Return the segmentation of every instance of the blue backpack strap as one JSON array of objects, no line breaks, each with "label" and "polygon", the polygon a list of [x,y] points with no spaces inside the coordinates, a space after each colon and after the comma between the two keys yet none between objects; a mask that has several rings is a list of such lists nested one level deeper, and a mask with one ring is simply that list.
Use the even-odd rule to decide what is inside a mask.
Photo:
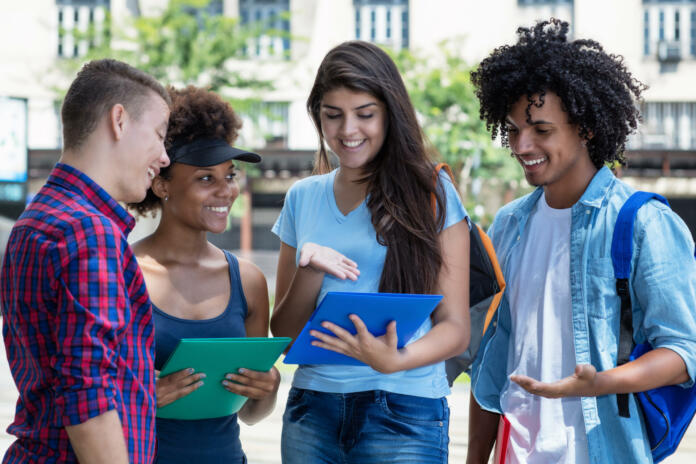
[{"label": "blue backpack strap", "polygon": [[[617,365],[625,364],[629,359],[634,346],[633,339],[632,310],[629,288],[629,283],[631,260],[633,253],[633,234],[634,222],[639,208],[651,199],[656,199],[669,206],[668,200],[658,194],[649,192],[637,191],[626,201],[619,212],[613,234],[611,249],[611,255],[616,282],[616,289],[621,301],[619,344],[617,356]],[[617,394],[617,403],[620,417],[630,417],[629,409],[628,394]]]}]

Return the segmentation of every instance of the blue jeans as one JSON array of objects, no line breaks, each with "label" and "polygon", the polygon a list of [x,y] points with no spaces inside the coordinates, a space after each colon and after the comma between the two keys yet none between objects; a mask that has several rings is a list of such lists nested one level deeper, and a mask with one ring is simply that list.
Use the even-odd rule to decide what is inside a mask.
[{"label": "blue jeans", "polygon": [[281,455],[283,464],[350,464],[391,463],[446,464],[448,460],[448,447],[449,409],[446,398],[433,399],[399,394],[378,390],[344,394],[312,391],[293,387],[290,391],[284,416],[281,443]]}]

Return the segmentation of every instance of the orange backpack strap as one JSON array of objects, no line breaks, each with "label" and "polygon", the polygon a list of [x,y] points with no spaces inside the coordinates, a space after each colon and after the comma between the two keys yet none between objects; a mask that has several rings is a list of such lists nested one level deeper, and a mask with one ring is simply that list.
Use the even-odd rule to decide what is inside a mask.
[{"label": "orange backpack strap", "polygon": [[489,258],[495,274],[495,277],[499,287],[499,291],[494,296],[489,306],[485,319],[483,327],[483,334],[486,331],[497,310],[503,295],[506,285],[492,242],[486,233],[482,230],[480,226],[475,225],[482,243]]},{"label": "orange backpack strap", "polygon": [[[494,248],[490,239],[480,226],[471,222],[472,226],[478,234],[484,247],[485,251],[488,256],[494,271],[496,280],[498,284],[499,290],[494,296],[490,304],[486,315],[482,333],[485,333],[497,310],[501,300],[506,285]],[[434,179],[435,186],[437,183],[440,171],[444,169],[454,183],[455,178],[448,164],[444,163],[439,163],[435,166]],[[435,194],[431,194],[431,207],[434,215],[437,209]]]},{"label": "orange backpack strap", "polygon": [[[443,169],[447,172],[453,183],[455,178],[448,164],[444,163],[438,163],[435,167],[434,178],[433,178],[435,186],[437,187],[438,179],[440,171]],[[437,203],[436,205],[437,200],[434,192],[431,196],[431,206],[434,216],[437,212]]]},{"label": "orange backpack strap", "polygon": [[[491,240],[479,226],[469,220],[470,228],[469,232],[470,244],[470,251],[469,310],[472,317],[471,335],[470,344],[466,351],[445,361],[445,369],[450,387],[455,378],[469,368],[476,357],[487,329],[492,326],[491,322],[494,318],[500,304],[505,286],[505,282]],[[437,188],[440,171],[444,168],[454,183],[454,177],[450,169],[445,163],[440,163],[435,167],[434,182]],[[433,192],[431,199],[433,214],[437,212],[436,196]],[[473,306],[471,296],[475,295],[475,300]]]}]

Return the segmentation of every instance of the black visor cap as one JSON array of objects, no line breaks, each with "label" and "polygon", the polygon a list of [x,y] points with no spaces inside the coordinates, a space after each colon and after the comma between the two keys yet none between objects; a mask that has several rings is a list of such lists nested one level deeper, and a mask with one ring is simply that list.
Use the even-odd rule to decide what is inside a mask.
[{"label": "black visor cap", "polygon": [[168,154],[172,163],[179,163],[202,167],[206,167],[216,165],[233,159],[253,163],[257,163],[261,161],[260,155],[249,151],[239,149],[231,146],[224,139],[198,139],[191,142],[181,143],[174,143],[172,147],[168,150]]}]

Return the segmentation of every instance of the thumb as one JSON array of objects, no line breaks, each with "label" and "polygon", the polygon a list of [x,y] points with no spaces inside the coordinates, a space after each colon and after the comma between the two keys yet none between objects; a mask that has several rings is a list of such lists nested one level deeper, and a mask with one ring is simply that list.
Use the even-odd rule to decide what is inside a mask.
[{"label": "thumb", "polygon": [[590,364],[579,364],[581,365],[576,365],[575,374],[579,379],[586,380],[592,379],[596,375],[596,370],[594,366]]},{"label": "thumb", "polygon": [[303,249],[300,253],[300,258],[298,264],[299,267],[306,267],[309,263],[311,259],[313,253],[310,251],[306,251]]},{"label": "thumb", "polygon": [[387,332],[386,330],[385,338],[387,345],[393,347],[397,347],[398,343],[398,337],[396,327],[396,321],[394,320],[389,323],[387,327]]}]

